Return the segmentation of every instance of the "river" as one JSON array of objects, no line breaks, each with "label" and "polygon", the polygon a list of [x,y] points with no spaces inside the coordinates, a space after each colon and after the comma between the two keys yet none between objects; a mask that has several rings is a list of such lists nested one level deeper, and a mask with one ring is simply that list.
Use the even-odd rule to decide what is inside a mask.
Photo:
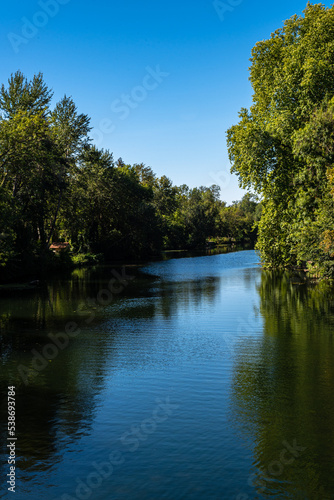
[{"label": "river", "polygon": [[[327,283],[311,284],[291,273],[262,271],[255,251],[239,252],[189,258],[177,258],[124,268],[107,266],[75,270],[71,275],[59,276],[31,291],[2,294],[0,302],[2,404],[1,409],[1,498],[44,500],[92,499],[97,500],[191,500],[283,498],[321,500],[334,498],[334,291]],[[8,459],[7,404],[7,386],[15,387],[15,497],[7,489]]]}]

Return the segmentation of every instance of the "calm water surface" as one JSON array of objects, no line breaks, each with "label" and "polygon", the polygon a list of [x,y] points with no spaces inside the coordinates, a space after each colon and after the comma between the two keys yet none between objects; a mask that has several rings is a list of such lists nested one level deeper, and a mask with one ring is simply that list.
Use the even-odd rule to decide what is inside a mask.
[{"label": "calm water surface", "polygon": [[[51,281],[32,292],[0,296],[1,358],[0,378],[2,387],[1,434],[4,452],[6,443],[6,390],[8,385],[16,385],[17,441],[16,495],[6,492],[7,459],[4,453],[0,468],[1,498],[44,500],[94,499],[98,500],[223,499],[242,500],[268,498],[334,499],[334,292],[327,284],[307,285],[295,274],[261,272],[254,250],[227,254],[166,260],[142,267],[128,266],[121,282],[110,266],[76,271],[71,275]],[[64,334],[66,328],[74,333],[71,338]]]}]

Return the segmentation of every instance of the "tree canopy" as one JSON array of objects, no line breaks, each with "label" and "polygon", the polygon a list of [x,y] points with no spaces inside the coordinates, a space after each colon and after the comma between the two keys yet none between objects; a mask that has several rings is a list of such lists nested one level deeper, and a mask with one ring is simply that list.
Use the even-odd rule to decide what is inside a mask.
[{"label": "tree canopy", "polygon": [[[227,237],[237,242],[251,237],[254,220],[254,203],[245,199],[228,208],[220,199],[218,186],[191,188],[185,185],[178,187],[166,176],[158,178],[151,168],[141,163],[128,165],[120,158],[115,162],[112,153],[94,146],[90,138],[90,117],[79,112],[73,98],[65,95],[52,109],[51,100],[53,94],[44,81],[42,74],[38,74],[29,81],[20,71],[9,78],[7,87],[3,84],[0,91],[0,264],[2,279],[14,278],[21,273],[76,262],[83,262],[101,256],[109,260],[120,258],[142,258],[157,254],[162,249],[189,249],[206,246],[209,238]],[[52,242],[69,242],[72,250],[72,254],[56,256],[49,250]]]},{"label": "tree canopy", "polygon": [[242,108],[239,114],[240,121],[227,131],[227,141],[232,171],[238,175],[241,187],[254,189],[262,198],[262,215],[258,225],[259,234],[257,246],[267,267],[276,267],[308,265],[314,273],[329,277],[334,276],[334,184],[333,152],[334,112],[334,7],[327,8],[321,4],[308,4],[302,16],[295,16],[285,21],[283,27],[272,33],[269,39],[258,42],[252,50],[250,78],[253,89],[253,104],[249,110]]}]

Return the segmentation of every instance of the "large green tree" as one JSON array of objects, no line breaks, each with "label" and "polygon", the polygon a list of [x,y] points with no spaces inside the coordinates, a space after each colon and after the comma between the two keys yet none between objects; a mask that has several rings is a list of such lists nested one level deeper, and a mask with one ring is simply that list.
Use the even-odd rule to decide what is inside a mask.
[{"label": "large green tree", "polygon": [[52,95],[44,83],[40,74],[28,81],[19,71],[8,80],[8,89],[3,85],[0,92],[0,108],[1,112],[0,127],[0,197],[2,208],[0,215],[1,249],[0,257],[3,263],[7,262],[8,258],[18,256],[23,253],[27,254],[33,251],[37,243],[45,244],[46,236],[45,224],[49,198],[56,180],[54,173],[54,166],[57,161],[57,149],[52,139],[52,132],[50,122],[48,118],[48,108]]},{"label": "large green tree", "polygon": [[269,266],[289,266],[310,263],[319,273],[329,276],[333,275],[333,232],[334,228],[332,187],[333,133],[334,59],[334,7],[327,8],[321,4],[308,4],[302,16],[294,16],[286,21],[281,29],[276,30],[269,39],[257,43],[252,51],[250,77],[254,92],[251,110],[243,109],[239,113],[240,121],[227,131],[228,150],[233,172],[238,175],[242,188],[253,188],[262,198],[262,215],[259,225],[258,246],[265,264]]},{"label": "large green tree", "polygon": [[3,84],[0,91],[0,205],[0,264],[4,265],[10,260],[19,262],[22,267],[29,267],[32,262],[47,252],[55,228],[63,194],[69,183],[82,153],[88,145],[89,119],[86,115],[78,114],[72,99],[66,97],[59,102],[53,111],[49,108],[53,93],[44,82],[42,74],[35,75],[30,81],[19,71],[9,78],[7,88]]}]

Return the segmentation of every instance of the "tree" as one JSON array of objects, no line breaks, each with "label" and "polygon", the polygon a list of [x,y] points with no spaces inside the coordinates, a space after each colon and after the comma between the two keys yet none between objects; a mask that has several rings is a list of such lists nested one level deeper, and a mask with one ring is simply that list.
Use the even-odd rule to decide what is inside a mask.
[{"label": "tree", "polygon": [[256,226],[259,216],[260,205],[256,196],[247,192],[243,197],[241,201],[234,201],[231,206],[222,205],[220,209],[219,220],[219,235],[241,244],[250,243],[254,245],[257,235],[257,230]]},{"label": "tree", "polygon": [[56,160],[56,150],[53,145],[50,125],[42,109],[34,114],[20,109],[17,113],[10,118],[0,122],[1,179],[1,199],[6,199],[15,217],[3,222],[6,226],[3,231],[13,230],[15,234],[16,251],[20,252],[29,248],[34,241],[38,241],[45,245],[45,229],[46,214],[48,210],[48,195],[52,192],[55,181],[53,166]]},{"label": "tree", "polygon": [[218,221],[220,204],[219,193],[219,187],[215,185],[190,189],[184,185],[179,188],[179,205],[175,215],[175,223],[173,229],[176,234],[172,240],[179,238],[178,247],[193,248],[205,246],[208,238],[217,235],[217,225]]},{"label": "tree", "polygon": [[[315,262],[327,273],[334,265],[332,259],[322,244],[324,237],[324,220],[330,227],[326,229],[333,230],[332,204],[329,166],[331,161],[332,139],[331,101],[334,95],[334,7],[326,8],[321,4],[313,5],[308,3],[303,16],[294,16],[285,22],[283,28],[276,30],[269,39],[257,43],[252,51],[250,78],[254,91],[253,104],[250,110],[242,109],[239,115],[241,121],[227,131],[228,150],[233,172],[238,174],[241,187],[254,189],[262,198],[262,215],[259,225],[258,247],[265,264],[269,266],[284,266],[299,265],[309,260]],[[324,150],[330,154],[324,157]]]},{"label": "tree", "polygon": [[35,75],[31,81],[28,81],[26,77],[19,71],[14,74],[12,74],[8,81],[8,86],[7,90],[4,84],[2,84],[0,92],[0,108],[4,119],[9,119],[15,116],[17,112],[21,111],[26,112],[31,115],[44,111],[46,113],[48,112],[48,108],[54,92],[50,91],[43,80],[42,72]]},{"label": "tree", "polygon": [[60,222],[56,234],[61,238],[71,242],[74,249],[78,252],[90,252],[97,250],[102,240],[110,239],[110,232],[114,213],[111,207],[112,183],[114,167],[113,156],[109,151],[99,150],[94,146],[89,146],[82,153],[80,159],[80,166],[73,170],[66,192],[66,197],[60,212]]},{"label": "tree", "polygon": [[0,92],[0,201],[2,209],[0,216],[0,232],[3,236],[0,245],[1,258],[6,262],[15,256],[22,262],[26,259],[47,252],[55,228],[63,194],[71,179],[74,169],[78,167],[80,155],[88,145],[89,119],[86,115],[78,114],[72,99],[65,97],[51,112],[50,105],[52,93],[44,82],[42,74],[35,75],[29,82],[21,72],[17,72],[8,79],[8,87],[2,86]]},{"label": "tree", "polygon": [[59,153],[59,158],[57,172],[57,186],[58,196],[54,204],[52,221],[47,239],[47,246],[51,241],[55,228],[64,192],[67,186],[71,175],[78,162],[89,146],[89,141],[88,134],[91,129],[89,125],[91,119],[86,115],[82,114],[78,114],[77,108],[73,100],[65,95],[63,99],[59,102],[51,113],[51,120],[54,142],[58,149]]}]

